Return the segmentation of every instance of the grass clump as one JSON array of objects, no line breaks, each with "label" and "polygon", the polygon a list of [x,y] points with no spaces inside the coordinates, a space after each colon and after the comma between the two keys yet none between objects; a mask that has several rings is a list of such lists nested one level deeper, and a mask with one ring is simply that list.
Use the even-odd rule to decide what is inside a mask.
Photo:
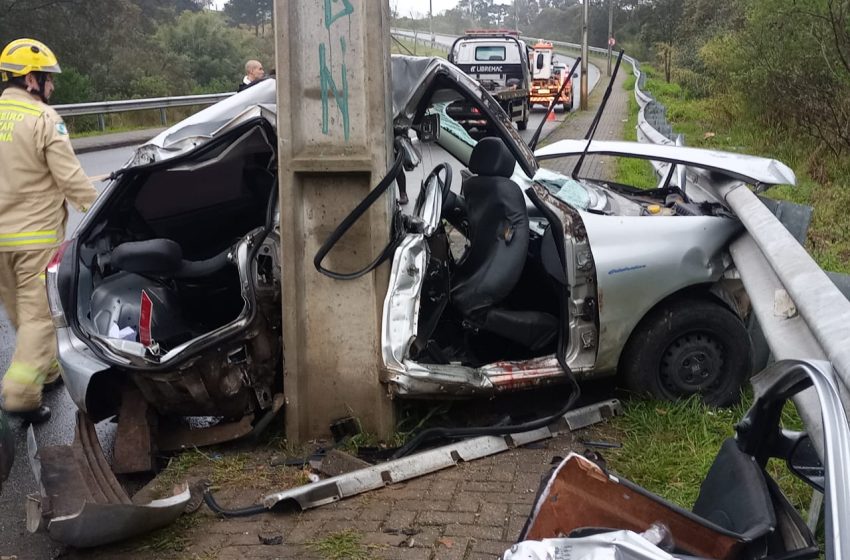
[{"label": "grass clump", "polygon": [[307,548],[319,554],[327,560],[367,560],[372,557],[370,550],[378,547],[375,545],[364,545],[362,542],[362,535],[355,531],[348,530],[330,534],[324,538],[307,542]]}]

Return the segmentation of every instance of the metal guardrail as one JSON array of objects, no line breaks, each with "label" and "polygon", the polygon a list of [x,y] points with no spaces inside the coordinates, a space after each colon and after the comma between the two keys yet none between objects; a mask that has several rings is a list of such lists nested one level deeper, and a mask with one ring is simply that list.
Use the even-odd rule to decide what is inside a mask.
[{"label": "metal guardrail", "polygon": [[[751,301],[754,313],[774,359],[824,360],[830,363],[840,383],[841,397],[845,410],[850,410],[850,301],[838,287],[847,281],[845,275],[827,275],[801,245],[803,238],[797,239],[776,215],[742,182],[731,182],[719,189],[719,193],[741,221],[747,231],[730,245],[730,254]],[[640,142],[659,144],[684,144],[683,136],[675,134],[667,121],[665,109],[645,89],[645,79],[638,62],[630,57],[623,58],[631,63],[636,79],[634,94],[640,108],[636,133]],[[822,456],[823,429],[819,402],[812,390],[807,390],[794,398],[797,409]],[[699,170],[681,170],[679,181],[707,185],[707,174]],[[669,164],[652,164],[661,178],[669,171]]]},{"label": "metal guardrail", "polygon": [[104,114],[146,110],[153,110],[158,109],[160,113],[160,119],[163,126],[167,125],[166,109],[176,107],[207,105],[211,105],[232,96],[234,92],[211,94],[171,97],[165,97],[129,100],[108,101],[58,105],[53,106],[62,117],[97,115],[101,130],[105,129]]},{"label": "metal guardrail", "polygon": [[[421,44],[422,46],[443,52],[448,53],[449,46],[436,41],[432,42],[430,32],[425,31],[403,30],[405,33],[392,33],[393,37],[401,38],[406,41],[412,41],[416,44]],[[411,32],[414,35],[410,35]]]}]

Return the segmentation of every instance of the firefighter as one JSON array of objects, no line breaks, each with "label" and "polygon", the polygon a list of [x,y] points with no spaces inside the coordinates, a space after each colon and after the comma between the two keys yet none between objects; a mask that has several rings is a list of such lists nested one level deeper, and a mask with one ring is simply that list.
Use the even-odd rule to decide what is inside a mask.
[{"label": "firefighter", "polygon": [[50,418],[50,409],[42,404],[42,387],[59,381],[59,365],[56,359],[56,342],[45,289],[45,268],[63,239],[67,216],[66,201],[83,213],[98,196],[74,154],[64,122],[48,101],[54,89],[53,76],[61,72],[57,59],[46,45],[34,39],[19,39],[8,44],[0,54],[0,77],[6,86],[0,98],[0,300],[17,334],[17,342],[11,363],[2,380],[3,409],[27,422],[43,422]]}]

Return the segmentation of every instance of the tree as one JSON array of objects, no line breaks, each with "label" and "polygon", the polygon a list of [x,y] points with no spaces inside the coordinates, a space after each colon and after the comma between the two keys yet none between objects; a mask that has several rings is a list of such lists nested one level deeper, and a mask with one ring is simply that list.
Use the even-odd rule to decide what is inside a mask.
[{"label": "tree", "polygon": [[246,25],[254,29],[256,35],[260,35],[260,29],[265,30],[265,25],[271,21],[272,17],[273,4],[272,0],[228,0],[224,7],[224,12],[230,21],[237,25]]}]

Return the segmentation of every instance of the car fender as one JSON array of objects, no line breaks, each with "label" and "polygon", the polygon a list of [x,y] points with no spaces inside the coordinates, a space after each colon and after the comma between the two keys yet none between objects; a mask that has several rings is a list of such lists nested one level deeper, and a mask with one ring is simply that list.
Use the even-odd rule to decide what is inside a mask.
[{"label": "car fender", "polygon": [[723,217],[695,216],[690,217],[676,216],[604,216],[580,211],[588,237],[597,274],[599,326],[599,347],[595,369],[599,372],[610,371],[616,368],[622,350],[640,320],[658,303],[673,294],[696,285],[713,284],[721,278],[730,262],[726,250],[729,242],[742,226],[737,220]]}]

